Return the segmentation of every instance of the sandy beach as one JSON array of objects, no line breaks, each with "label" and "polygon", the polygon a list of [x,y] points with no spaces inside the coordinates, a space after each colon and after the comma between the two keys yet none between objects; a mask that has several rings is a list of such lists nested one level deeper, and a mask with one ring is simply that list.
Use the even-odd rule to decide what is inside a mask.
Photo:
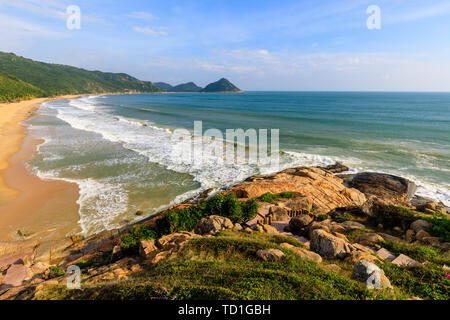
[{"label": "sandy beach", "polygon": [[25,162],[31,159],[38,145],[43,142],[27,135],[26,128],[20,123],[32,115],[36,106],[48,100],[57,99],[72,99],[80,96],[67,95],[54,98],[42,98],[6,104],[0,104],[0,146],[1,150],[0,157],[0,240],[16,240],[16,235],[17,230],[39,240],[47,240],[61,238],[70,233],[79,232],[78,222],[78,206],[76,202],[78,198],[78,185],[66,182],[50,180],[44,181],[30,173],[25,166]]}]

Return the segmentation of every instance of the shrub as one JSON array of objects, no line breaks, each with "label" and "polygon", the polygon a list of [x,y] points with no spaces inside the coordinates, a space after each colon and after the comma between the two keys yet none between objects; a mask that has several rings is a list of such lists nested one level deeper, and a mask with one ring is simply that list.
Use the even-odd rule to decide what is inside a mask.
[{"label": "shrub", "polygon": [[351,213],[345,212],[342,215],[338,216],[334,216],[332,220],[339,223],[347,221],[352,221],[356,219],[350,214]]},{"label": "shrub", "polygon": [[149,240],[158,238],[158,234],[154,230],[147,226],[143,225],[134,225],[130,232],[121,237],[119,244],[126,254],[133,254],[138,253],[139,248],[139,244],[141,240]]},{"label": "shrub", "polygon": [[386,228],[391,229],[395,227],[399,227],[405,230],[409,229],[411,223],[416,220],[423,217],[424,215],[418,212],[401,207],[390,205],[383,205],[378,208],[376,216],[373,218],[376,225],[377,224],[382,224]]},{"label": "shrub", "polygon": [[94,261],[92,260],[85,261],[87,260],[82,260],[78,262],[75,265],[79,267],[81,269],[85,269],[91,267],[94,263]]},{"label": "shrub", "polygon": [[428,232],[433,236],[439,237],[442,242],[450,242],[450,219],[446,217],[442,217],[441,219],[435,217],[426,219],[427,220],[432,223],[434,223],[432,227],[427,229]]},{"label": "shrub", "polygon": [[60,276],[64,276],[65,274],[64,270],[61,267],[57,266],[51,266],[50,271],[50,278],[58,277]]},{"label": "shrub", "polygon": [[197,205],[193,205],[186,208],[172,211],[160,218],[156,222],[156,227],[159,235],[168,234],[179,231],[192,231],[200,220],[205,217],[212,215],[216,215],[229,218],[234,223],[238,223],[252,218],[257,214],[258,206],[257,202],[253,200],[249,200],[245,202],[239,201],[234,194],[230,193],[225,195],[218,195],[205,200],[201,202]]},{"label": "shrub", "polygon": [[294,196],[295,195],[291,192],[283,192],[278,195],[282,198],[293,198]]},{"label": "shrub", "polygon": [[275,194],[273,194],[269,192],[262,195],[259,199],[260,201],[265,202],[269,202],[269,203],[279,199],[280,196]]}]

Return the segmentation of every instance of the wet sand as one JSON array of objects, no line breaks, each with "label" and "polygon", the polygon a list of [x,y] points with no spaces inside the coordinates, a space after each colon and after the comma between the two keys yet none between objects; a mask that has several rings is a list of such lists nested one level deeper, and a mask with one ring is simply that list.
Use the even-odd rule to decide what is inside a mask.
[{"label": "wet sand", "polygon": [[[81,231],[78,224],[79,217],[77,200],[79,196],[78,185],[71,183],[54,180],[43,180],[32,174],[27,168],[25,162],[32,158],[38,145],[43,142],[27,135],[26,128],[19,123],[30,117],[35,107],[48,99],[34,99],[28,101],[6,104],[0,104],[0,232],[0,240],[19,240],[16,234],[19,229],[24,234],[41,241],[61,239],[68,235]],[[64,96],[56,99],[65,99],[74,98],[79,96]]]}]

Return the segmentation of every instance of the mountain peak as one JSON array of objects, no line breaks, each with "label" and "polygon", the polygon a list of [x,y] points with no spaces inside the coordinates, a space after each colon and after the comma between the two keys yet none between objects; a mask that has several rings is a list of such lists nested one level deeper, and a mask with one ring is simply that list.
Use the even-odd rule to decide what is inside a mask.
[{"label": "mountain peak", "polygon": [[225,78],[221,78],[221,79],[217,81],[206,86],[202,91],[203,92],[241,92],[241,90],[233,84],[227,79]]}]

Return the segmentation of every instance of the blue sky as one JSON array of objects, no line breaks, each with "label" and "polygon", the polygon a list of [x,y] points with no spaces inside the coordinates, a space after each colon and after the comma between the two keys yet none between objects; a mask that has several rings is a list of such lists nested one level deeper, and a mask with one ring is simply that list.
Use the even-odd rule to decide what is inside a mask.
[{"label": "blue sky", "polygon": [[[358,91],[450,91],[450,1],[436,0],[417,1],[413,0],[325,1],[203,0],[166,1],[44,0],[0,0],[0,51],[6,51],[41,61],[68,64],[89,69],[116,72],[125,72],[144,80],[168,82],[172,84],[193,81],[202,86],[225,76],[244,90],[335,90]],[[81,10],[81,30],[69,30],[66,26],[68,5],[78,5]],[[365,24],[370,15],[365,12],[370,5],[377,5],[381,11],[381,30],[369,30]]]}]

